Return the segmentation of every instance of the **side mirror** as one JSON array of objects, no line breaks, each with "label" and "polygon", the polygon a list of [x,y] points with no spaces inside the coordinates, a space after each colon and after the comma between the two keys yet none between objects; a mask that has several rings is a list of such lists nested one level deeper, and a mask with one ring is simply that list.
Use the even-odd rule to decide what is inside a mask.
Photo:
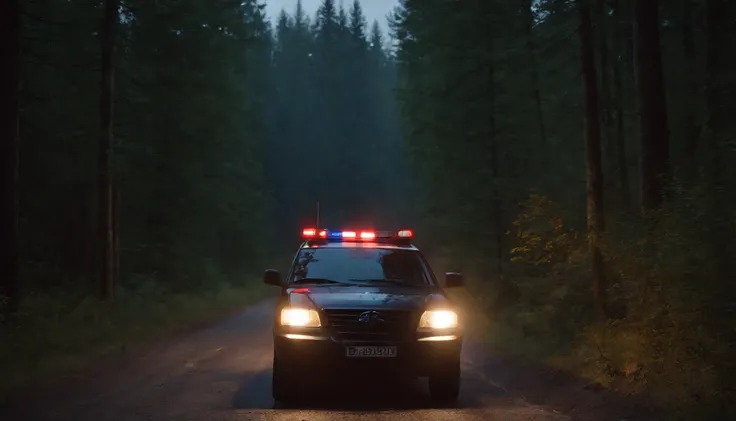
[{"label": "side mirror", "polygon": [[279,271],[274,269],[267,269],[264,274],[264,278],[263,280],[265,284],[276,286],[281,286],[282,282],[281,275]]},{"label": "side mirror", "polygon": [[445,287],[448,288],[456,287],[460,287],[464,285],[464,281],[462,273],[452,272],[446,272],[445,275]]}]

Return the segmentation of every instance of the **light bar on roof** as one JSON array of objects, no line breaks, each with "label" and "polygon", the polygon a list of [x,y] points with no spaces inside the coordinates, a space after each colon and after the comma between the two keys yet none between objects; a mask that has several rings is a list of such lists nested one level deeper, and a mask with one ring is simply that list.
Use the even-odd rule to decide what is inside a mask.
[{"label": "light bar on roof", "polygon": [[325,229],[305,228],[302,232],[302,237],[306,240],[312,240],[323,239],[327,241],[375,241],[380,239],[391,240],[408,240],[412,239],[414,235],[412,230],[408,229],[404,229],[396,231],[353,230],[333,231]]}]

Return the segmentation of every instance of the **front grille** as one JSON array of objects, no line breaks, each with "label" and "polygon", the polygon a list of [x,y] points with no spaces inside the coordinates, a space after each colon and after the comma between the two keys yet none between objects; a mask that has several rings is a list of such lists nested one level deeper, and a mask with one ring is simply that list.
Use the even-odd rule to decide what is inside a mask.
[{"label": "front grille", "polygon": [[413,313],[409,311],[395,310],[377,310],[376,312],[380,314],[384,321],[382,323],[368,324],[360,323],[359,320],[360,315],[369,310],[344,310],[333,309],[325,311],[329,323],[337,339],[345,341],[366,342],[387,342],[405,340],[412,331]]}]

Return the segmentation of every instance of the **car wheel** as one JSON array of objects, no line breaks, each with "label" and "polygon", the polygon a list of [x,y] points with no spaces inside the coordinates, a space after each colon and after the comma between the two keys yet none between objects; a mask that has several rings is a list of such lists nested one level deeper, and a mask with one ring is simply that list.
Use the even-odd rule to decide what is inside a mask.
[{"label": "car wheel", "polygon": [[437,402],[446,403],[454,403],[458,398],[460,389],[461,377],[459,359],[457,362],[452,364],[448,367],[443,367],[440,372],[435,373],[429,377],[429,389],[432,400]]},{"label": "car wheel", "polygon": [[272,383],[272,395],[275,400],[282,403],[286,403],[292,401],[297,397],[298,387],[297,380],[289,370],[288,365],[275,357],[274,358],[273,362]]}]

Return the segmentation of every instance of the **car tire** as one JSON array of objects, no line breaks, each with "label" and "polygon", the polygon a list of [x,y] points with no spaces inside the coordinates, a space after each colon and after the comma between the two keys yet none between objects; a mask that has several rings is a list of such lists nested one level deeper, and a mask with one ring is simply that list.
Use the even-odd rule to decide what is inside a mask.
[{"label": "car tire", "polygon": [[459,360],[448,367],[444,367],[440,371],[429,376],[428,383],[431,399],[436,402],[448,404],[453,403],[458,399],[459,395],[461,380],[460,365]]},{"label": "car tire", "polygon": [[282,403],[286,403],[294,401],[297,398],[298,388],[297,380],[289,369],[288,365],[283,362],[275,356],[273,361],[272,382],[272,396],[275,401]]}]

